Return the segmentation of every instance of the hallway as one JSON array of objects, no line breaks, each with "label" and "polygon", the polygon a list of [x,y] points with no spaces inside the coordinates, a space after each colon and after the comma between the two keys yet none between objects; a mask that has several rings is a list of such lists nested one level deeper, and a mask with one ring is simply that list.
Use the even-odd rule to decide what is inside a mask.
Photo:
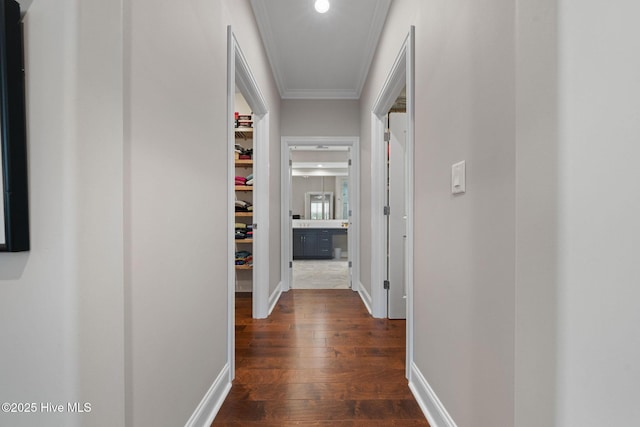
[{"label": "hallway", "polygon": [[251,318],[251,294],[236,293],[236,375],[232,389],[211,426],[276,426],[297,425],[368,426],[429,426],[410,391],[405,376],[405,320],[372,319],[357,294],[349,290],[292,290],[283,295],[269,319],[257,320]]}]

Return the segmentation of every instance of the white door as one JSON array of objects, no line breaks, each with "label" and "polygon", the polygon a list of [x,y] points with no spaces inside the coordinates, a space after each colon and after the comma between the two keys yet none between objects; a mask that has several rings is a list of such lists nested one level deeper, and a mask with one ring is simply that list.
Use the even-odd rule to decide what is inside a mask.
[{"label": "white door", "polygon": [[390,136],[387,149],[388,163],[388,194],[387,206],[389,206],[388,225],[388,259],[387,267],[389,287],[388,294],[388,318],[397,319],[406,319],[406,281],[405,276],[407,219],[406,210],[406,137],[407,130],[406,113],[392,113],[388,115]]},{"label": "white door", "polygon": [[287,184],[284,186],[289,194],[281,196],[287,201],[288,210],[287,215],[288,220],[286,228],[289,237],[282,243],[289,246],[288,255],[288,277],[286,283],[288,284],[287,289],[283,289],[287,291],[293,287],[293,225],[292,188],[292,168],[291,151],[289,147],[284,147],[287,151],[288,167],[287,165],[288,171],[286,174]]},{"label": "white door", "polygon": [[353,147],[350,147],[348,151],[349,155],[348,160],[348,175],[346,180],[341,180],[342,185],[341,186],[340,191],[342,203],[340,209],[342,212],[342,217],[348,221],[347,238],[348,267],[349,287],[350,289],[355,290],[353,286],[353,255],[355,252],[355,245],[356,243],[354,239],[355,233],[354,228],[352,203],[351,205],[352,192],[354,187],[353,183],[356,178],[354,174],[353,165],[354,161],[353,156]]}]

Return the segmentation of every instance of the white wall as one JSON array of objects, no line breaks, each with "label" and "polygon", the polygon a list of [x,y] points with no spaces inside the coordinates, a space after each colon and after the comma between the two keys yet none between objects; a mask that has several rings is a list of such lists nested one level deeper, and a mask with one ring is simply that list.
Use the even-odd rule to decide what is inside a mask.
[{"label": "white wall", "polygon": [[358,100],[282,100],[282,107],[281,130],[283,136],[359,136],[360,130],[359,120],[360,108]]},{"label": "white wall", "polygon": [[[273,146],[269,147],[272,166],[279,170],[279,101],[248,2],[195,0],[177,5],[171,2],[78,0],[51,1],[33,0],[25,19],[25,32],[31,232],[31,252],[0,255],[0,338],[3,342],[0,390],[1,402],[91,402],[92,412],[83,415],[57,414],[55,420],[65,426],[184,425],[227,362],[226,259],[227,226],[226,184],[226,26],[232,22],[271,109]],[[24,426],[52,424],[52,414],[41,413],[18,415],[0,413],[1,425]],[[279,180],[277,172],[271,195],[275,232],[279,236]],[[273,259],[272,288],[280,281],[279,259]],[[278,241],[272,253],[281,253]]]},{"label": "white wall", "polygon": [[[415,242],[414,312],[415,316],[415,362],[458,426],[513,426],[514,373],[515,211],[515,174],[514,5],[496,0],[482,2],[448,1],[406,1],[392,3],[380,44],[361,100],[362,182],[362,205],[365,218],[370,204],[370,157],[370,110],[412,24],[416,25],[416,57]],[[467,194],[455,197],[450,192],[450,165],[461,160],[467,160]],[[370,289],[370,262],[362,262],[362,283]],[[368,233],[362,232],[361,253],[370,259]],[[363,231],[369,225],[363,221]]]},{"label": "white wall", "polygon": [[516,300],[515,373],[515,425],[519,427],[556,426],[557,393],[556,388],[557,365],[558,273],[558,192],[557,59],[557,0],[517,0],[516,84],[517,88],[516,175]]},{"label": "white wall", "polygon": [[[127,11],[126,50],[127,102],[130,108],[126,115],[127,132],[125,194],[127,237],[126,248],[127,270],[127,388],[128,394],[127,421],[132,425],[177,426],[185,423],[227,362],[227,260],[225,256],[228,238],[226,197],[227,191],[227,113],[226,99],[227,25],[232,24],[240,44],[272,112],[270,125],[272,141],[277,141],[270,160],[279,159],[279,101],[248,2],[191,0],[186,2],[131,0]],[[278,209],[271,219],[279,225],[279,186],[272,186],[271,199]],[[279,282],[279,259],[275,259],[276,268],[271,267],[272,288]],[[276,241],[272,254],[280,254],[280,245]],[[276,172],[280,165],[271,163]],[[279,226],[272,233],[279,235]]]},{"label": "white wall", "polygon": [[125,197],[126,242],[127,324],[127,418],[128,425],[180,425],[185,423],[226,363],[225,345],[215,344],[226,342],[226,282],[225,241],[227,237],[225,204],[220,202],[226,193],[226,96],[225,61],[216,61],[216,53],[225,51],[224,22],[220,14],[195,1],[180,5],[167,1],[133,0],[127,11],[127,36],[125,40],[129,61],[126,66],[128,112],[124,119],[127,126]]},{"label": "white wall", "polygon": [[[493,1],[479,5],[462,2],[394,2],[361,104],[363,156],[370,155],[368,110],[411,23],[416,24],[416,198],[415,267],[415,363],[458,426],[573,426],[626,425],[640,415],[635,399],[640,393],[640,340],[635,328],[640,323],[637,250],[640,233],[640,199],[633,187],[640,177],[636,163],[640,133],[640,80],[640,60],[630,52],[638,52],[640,38],[633,18],[640,12],[637,2],[625,2],[605,11],[595,2],[519,0],[515,6]],[[453,198],[448,191],[450,164],[463,159],[467,161],[467,195]],[[367,286],[366,265],[367,235],[363,232],[363,284]],[[363,211],[370,200],[370,189],[363,187]],[[363,162],[362,183],[369,181],[368,162]]]},{"label": "white wall", "polygon": [[[1,402],[50,402],[67,406],[66,402],[90,402],[93,410],[86,415],[56,414],[55,421],[70,426],[122,425],[124,421],[123,255],[122,206],[122,18],[119,4],[83,0],[82,10],[75,1],[50,2],[34,0],[25,16],[25,38],[31,239],[31,252],[16,254],[0,254],[0,339],[3,343],[0,389]],[[40,412],[33,414],[0,414],[0,424],[16,426],[50,425],[53,415]]]},{"label": "white wall", "polygon": [[559,168],[559,277],[558,300],[559,313],[558,354],[558,426],[631,425],[640,417],[637,401],[640,394],[640,336],[636,326],[640,324],[640,265],[638,258],[640,199],[637,187],[640,177],[637,160],[640,156],[640,56],[640,31],[636,22],[640,12],[640,3],[631,1],[617,2],[615,7],[603,9],[598,2],[562,1],[559,8]]}]

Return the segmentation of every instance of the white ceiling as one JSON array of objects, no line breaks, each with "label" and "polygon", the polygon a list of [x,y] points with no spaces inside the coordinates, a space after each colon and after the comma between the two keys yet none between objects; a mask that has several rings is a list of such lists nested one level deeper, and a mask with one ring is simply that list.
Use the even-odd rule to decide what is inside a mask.
[{"label": "white ceiling", "polygon": [[331,8],[326,14],[318,14],[314,8],[314,0],[250,0],[281,97],[285,99],[359,99],[384,24],[391,0],[330,0]]}]

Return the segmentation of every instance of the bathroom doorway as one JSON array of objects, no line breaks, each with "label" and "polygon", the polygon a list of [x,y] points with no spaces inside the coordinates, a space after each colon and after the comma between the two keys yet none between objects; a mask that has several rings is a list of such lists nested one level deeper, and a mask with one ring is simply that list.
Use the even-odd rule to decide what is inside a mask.
[{"label": "bathroom doorway", "polygon": [[358,191],[357,168],[357,138],[285,138],[283,140],[283,165],[289,165],[283,169],[282,181],[283,209],[284,214],[282,230],[283,248],[283,292],[292,289],[351,289],[357,292],[357,235],[358,231],[356,197]]}]

